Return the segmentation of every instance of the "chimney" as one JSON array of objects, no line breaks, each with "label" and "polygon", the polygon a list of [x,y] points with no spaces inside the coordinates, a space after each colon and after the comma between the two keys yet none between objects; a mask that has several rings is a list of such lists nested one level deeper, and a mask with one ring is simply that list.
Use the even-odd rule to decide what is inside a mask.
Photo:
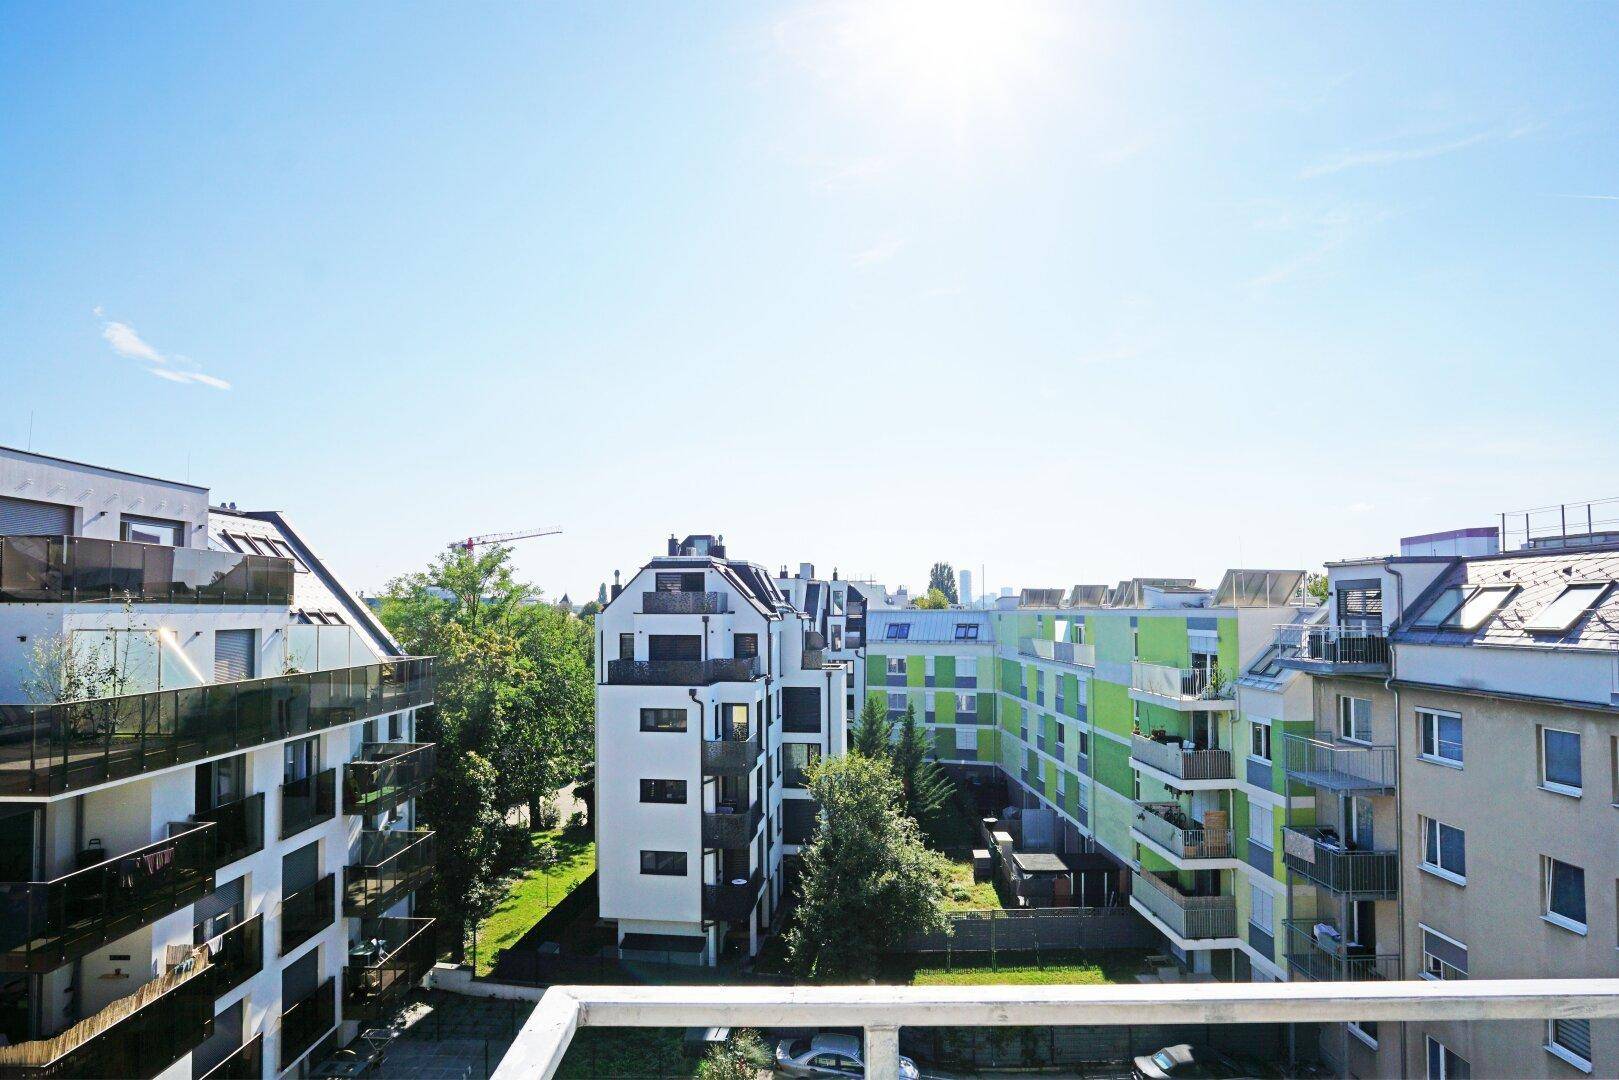
[{"label": "chimney", "polygon": [[[620,575],[620,571],[614,570],[614,582],[611,592],[611,598],[616,600],[622,592],[622,586],[619,581]],[[670,544],[674,544],[673,539]]]},{"label": "chimney", "polygon": [[673,557],[679,555],[679,541],[672,532],[667,542],[667,552],[668,556]]},{"label": "chimney", "polygon": [[804,562],[799,564],[799,577],[806,579],[813,579],[815,575],[814,566],[812,563]]}]

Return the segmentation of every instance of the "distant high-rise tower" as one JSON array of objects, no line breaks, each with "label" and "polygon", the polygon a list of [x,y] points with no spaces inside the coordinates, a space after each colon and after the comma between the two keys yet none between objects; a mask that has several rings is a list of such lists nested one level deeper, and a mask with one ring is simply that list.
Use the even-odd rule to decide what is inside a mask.
[{"label": "distant high-rise tower", "polygon": [[972,575],[970,570],[961,570],[959,574],[959,602],[964,606],[971,606],[973,601],[972,584]]}]

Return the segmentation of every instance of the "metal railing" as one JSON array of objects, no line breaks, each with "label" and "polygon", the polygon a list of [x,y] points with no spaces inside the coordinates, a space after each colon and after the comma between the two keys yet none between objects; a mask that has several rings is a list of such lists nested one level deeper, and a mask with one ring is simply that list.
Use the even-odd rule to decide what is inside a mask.
[{"label": "metal railing", "polygon": [[259,1034],[233,1051],[202,1076],[200,1080],[263,1080],[263,1035]]},{"label": "metal railing", "polygon": [[1398,889],[1398,854],[1393,851],[1348,849],[1334,833],[1318,827],[1285,826],[1284,831],[1284,862],[1289,869],[1315,884],[1332,892],[1367,899],[1396,897]]},{"label": "metal railing", "polygon": [[1185,750],[1181,744],[1160,742],[1135,733],[1132,738],[1131,757],[1134,761],[1147,765],[1171,776],[1185,780],[1221,780],[1234,778],[1230,751],[1222,749]]},{"label": "metal railing", "polygon": [[385,742],[364,744],[361,758],[349,761],[344,767],[343,801],[345,814],[365,816],[379,814],[423,793],[436,766],[436,745],[432,743]]},{"label": "metal railing", "polygon": [[337,984],[335,976],[322,983],[311,994],[286,1008],[281,1017],[281,1049],[280,1058],[282,1071],[288,1069],[336,1025],[336,1000]]},{"label": "metal railing", "polygon": [[648,660],[614,659],[607,662],[607,684],[612,685],[666,685],[687,686],[708,685],[718,682],[751,681],[761,676],[758,657],[722,658],[704,660]]},{"label": "metal railing", "polygon": [[1064,665],[1085,668],[1095,668],[1095,645],[1055,641],[1044,639],[1020,638],[1018,652],[1023,655]]},{"label": "metal railing", "polygon": [[259,792],[236,801],[193,814],[193,822],[212,822],[216,827],[216,870],[256,853],[264,847],[265,793]]},{"label": "metal railing", "polygon": [[404,896],[426,886],[431,879],[436,855],[435,834],[428,830],[362,831],[359,863],[345,867],[344,913],[349,916],[366,917],[379,916]]},{"label": "metal railing", "polygon": [[824,649],[804,649],[801,654],[801,670],[818,670],[824,667],[826,662]]},{"label": "metal railing", "polygon": [[418,985],[432,968],[435,960],[434,920],[430,918],[381,918],[367,921],[361,928],[361,946],[350,951],[348,964],[344,968],[344,1018],[375,1020],[386,1018],[399,1009],[412,987]]},{"label": "metal railing", "polygon": [[720,775],[746,773],[753,769],[762,751],[762,744],[757,731],[744,738],[731,738],[727,732],[727,738],[705,740],[703,744],[703,770],[706,775]]},{"label": "metal railing", "polygon": [[267,743],[430,703],[434,687],[431,658],[406,658],[361,666],[53,704],[0,705],[0,795],[52,795]]},{"label": "metal railing", "polygon": [[227,604],[288,606],[293,596],[294,567],[291,559],[80,536],[0,536],[0,602],[65,603],[123,600],[139,603]]},{"label": "metal railing", "polygon": [[1179,937],[1188,940],[1231,938],[1236,937],[1236,904],[1234,896],[1191,896],[1181,892],[1173,883],[1153,873],[1137,870],[1132,872],[1132,899],[1167,926]]},{"label": "metal railing", "polygon": [[1349,665],[1386,668],[1390,662],[1389,642],[1383,629],[1347,628],[1289,623],[1276,625],[1273,640],[1281,659],[1308,661],[1325,665]]},{"label": "metal railing", "polygon": [[644,591],[642,595],[642,614],[722,614],[726,612],[726,594],[718,591]]},{"label": "metal railing", "polygon": [[1286,924],[1287,960],[1290,972],[1305,979],[1321,982],[1395,981],[1401,978],[1401,964],[1399,954],[1369,952],[1335,939],[1318,936],[1315,931],[1315,924],[1306,920],[1288,920]]},{"label": "metal railing", "polygon": [[48,881],[0,883],[0,964],[0,971],[45,973],[193,903],[214,890],[217,828],[213,822],[171,827],[183,830],[171,836]]},{"label": "metal railing", "polygon": [[1231,682],[1217,680],[1214,670],[1203,668],[1182,668],[1134,660],[1131,665],[1131,689],[1161,697],[1183,700],[1210,701],[1223,701],[1232,699],[1234,691]]},{"label": "metal railing", "polygon": [[281,917],[281,935],[279,955],[284,956],[317,933],[332,924],[336,916],[335,887],[335,874],[327,874],[312,884],[283,898]]},{"label": "metal railing", "polygon": [[1364,745],[1336,740],[1331,732],[1317,731],[1314,736],[1284,734],[1284,770],[1290,778],[1311,786],[1337,790],[1373,792],[1393,792],[1396,782],[1396,747],[1386,745]]},{"label": "metal railing", "polygon": [[262,970],[264,957],[263,940],[264,917],[261,913],[233,927],[209,941],[215,983],[214,990],[216,997],[223,996]]},{"label": "metal railing", "polygon": [[1209,829],[1190,817],[1178,804],[1171,802],[1155,803],[1138,803],[1134,828],[1160,847],[1183,859],[1234,859],[1231,829]]},{"label": "metal railing", "polygon": [[702,818],[702,842],[706,847],[729,848],[745,848],[749,846],[762,820],[762,809],[757,801],[750,806],[718,811],[704,811]]},{"label": "metal railing", "polygon": [[741,882],[729,881],[713,884],[703,884],[703,912],[705,917],[719,919],[734,924],[746,923],[756,905],[763,886],[763,876],[757,869]]}]

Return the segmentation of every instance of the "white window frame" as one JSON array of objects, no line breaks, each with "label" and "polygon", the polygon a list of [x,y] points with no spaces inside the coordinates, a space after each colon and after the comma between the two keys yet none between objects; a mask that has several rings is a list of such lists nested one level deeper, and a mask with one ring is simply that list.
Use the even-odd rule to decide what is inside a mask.
[{"label": "white window frame", "polygon": [[903,712],[907,703],[907,696],[904,692],[890,690],[887,696],[887,708],[891,711]]},{"label": "white window frame", "polygon": [[[1372,700],[1345,695],[1338,695],[1338,734],[1341,741],[1366,746],[1372,745]],[[1365,703],[1365,739],[1353,734],[1345,734],[1346,729],[1352,733],[1355,729],[1355,703]]]},{"label": "white window frame", "polygon": [[887,659],[887,675],[891,676],[896,675],[903,676],[907,674],[906,666],[907,662],[907,658],[903,656],[889,656]]},{"label": "white window frame", "polygon": [[[1275,840],[1275,816],[1274,807],[1266,803],[1250,800],[1248,822],[1248,838],[1257,842],[1268,849],[1274,850]],[[1261,829],[1257,827],[1262,820],[1265,827]]]},{"label": "white window frame", "polygon": [[957,713],[977,713],[977,699],[978,695],[974,693],[959,692],[955,694]]},{"label": "white window frame", "polygon": [[1542,881],[1542,918],[1546,922],[1582,936],[1588,935],[1589,929],[1589,922],[1581,922],[1552,910],[1553,884],[1554,865],[1559,864],[1582,871],[1582,897],[1586,904],[1588,920],[1590,897],[1585,894],[1584,881],[1584,868],[1571,863],[1566,863],[1551,856],[1541,855]]},{"label": "white window frame", "polygon": [[[1424,1061],[1424,1074],[1427,1080],[1454,1080],[1446,1063],[1446,1054],[1458,1061],[1468,1065],[1468,1071],[1470,1076],[1470,1064],[1439,1040],[1430,1035],[1426,1037]],[[1439,1049],[1439,1070],[1436,1074],[1431,1066],[1432,1051],[1435,1046]]]},{"label": "white window frame", "polygon": [[[1423,947],[1419,977],[1431,981],[1452,981],[1468,979],[1468,973],[1457,968],[1440,958],[1429,953]],[[1443,939],[1465,952],[1468,948],[1465,944],[1419,921],[1419,934],[1424,932]],[[1429,969],[1438,969],[1437,974]],[[1456,973],[1447,975],[1446,971]]]},{"label": "white window frame", "polygon": [[[1583,739],[1580,731],[1537,725],[1537,747],[1539,759],[1539,775],[1540,787],[1545,791],[1580,799],[1583,795]],[[1577,787],[1550,780],[1547,775],[1547,766],[1548,758],[1546,744],[1546,735],[1552,732],[1574,736],[1578,752],[1581,784]]]},{"label": "white window frame", "polygon": [[[1270,724],[1258,721],[1250,721],[1250,758],[1268,763],[1273,763],[1273,732]],[[1263,747],[1259,747],[1262,741]]]},{"label": "white window frame", "polygon": [[[1250,905],[1249,920],[1250,924],[1256,926],[1267,934],[1274,935],[1275,931],[1275,897],[1268,891],[1258,887],[1251,887],[1250,892]],[[1261,919],[1256,917],[1258,913],[1262,897],[1267,918]]]},{"label": "white window frame", "polygon": [[977,677],[977,658],[972,656],[957,656],[955,664],[955,673],[957,677]]},{"label": "white window frame", "polygon": [[1434,853],[1442,859],[1444,848],[1439,828],[1450,829],[1461,834],[1465,865],[1465,830],[1430,817],[1419,816],[1421,849],[1419,856],[1419,867],[1426,872],[1463,887],[1467,884],[1466,872],[1460,873],[1428,860],[1428,840],[1431,833],[1435,836]]},{"label": "white window frame", "polygon": [[[1547,1052],[1585,1073],[1592,1073],[1594,1066],[1592,1062],[1557,1041],[1557,1020],[1549,1018],[1546,1022],[1546,1042],[1543,1047]],[[1565,1022],[1586,1024],[1586,1043],[1590,1045],[1590,1021],[1585,1019],[1568,1018]]]},{"label": "white window frame", "polygon": [[[1426,762],[1458,769],[1464,768],[1465,750],[1465,731],[1458,747],[1458,756],[1453,758],[1445,756],[1439,752],[1441,744],[1439,723],[1443,719],[1453,719],[1460,723],[1463,717],[1459,713],[1419,707],[1415,712],[1418,725],[1418,758]],[[1430,738],[1435,752],[1429,753],[1425,748]]]}]

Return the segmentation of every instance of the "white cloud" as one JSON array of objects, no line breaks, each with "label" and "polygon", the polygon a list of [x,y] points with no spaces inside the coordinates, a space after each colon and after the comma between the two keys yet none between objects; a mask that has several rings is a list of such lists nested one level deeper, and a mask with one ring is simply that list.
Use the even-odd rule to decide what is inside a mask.
[{"label": "white cloud", "polygon": [[166,368],[157,367],[148,369],[150,374],[163,379],[183,384],[193,381],[187,374]]},{"label": "white cloud", "polygon": [[[222,391],[231,390],[231,382],[199,370],[193,361],[183,356],[166,356],[145,341],[132,326],[118,321],[106,321],[103,327],[102,336],[119,356],[139,361],[150,366],[146,368],[149,374],[173,383],[199,385]],[[103,317],[103,308],[99,305],[94,308],[96,317]]]},{"label": "white cloud", "polygon": [[868,248],[857,253],[852,257],[854,265],[862,268],[886,262],[894,258],[905,245],[903,240],[896,238],[888,238]]},{"label": "white cloud", "polygon": [[1349,513],[1358,515],[1367,513],[1375,509],[1374,504],[1362,501],[1358,501],[1349,505],[1347,509]]},{"label": "white cloud", "polygon": [[103,329],[103,337],[120,356],[160,364],[168,362],[164,357],[144,341],[132,327],[120,322],[108,322]]},{"label": "white cloud", "polygon": [[1603,194],[1559,194],[1554,197],[1568,199],[1602,201],[1619,201],[1619,195]]},{"label": "white cloud", "polygon": [[1492,128],[1441,141],[1399,146],[1375,146],[1347,152],[1304,168],[1300,174],[1300,179],[1313,179],[1356,168],[1381,167],[1413,161],[1430,159],[1489,143],[1516,140],[1539,130],[1539,124],[1524,123],[1509,127]]},{"label": "white cloud", "polygon": [[189,380],[218,390],[228,390],[232,387],[229,381],[200,372],[196,372],[189,375]]}]

